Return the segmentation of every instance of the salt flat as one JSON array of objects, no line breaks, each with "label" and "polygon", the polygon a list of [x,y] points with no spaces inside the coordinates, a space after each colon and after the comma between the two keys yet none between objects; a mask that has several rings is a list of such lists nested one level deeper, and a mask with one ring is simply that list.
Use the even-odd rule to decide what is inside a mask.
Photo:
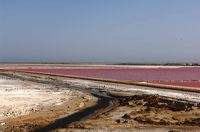
[{"label": "salt flat", "polygon": [[55,86],[53,86],[45,84],[41,84],[27,81],[13,80],[9,80],[5,78],[0,78],[0,120],[8,118],[11,118],[19,116],[28,114],[31,112],[39,111],[45,107],[59,105],[65,102],[70,99],[72,95],[72,91],[68,89],[63,89],[55,88]]}]

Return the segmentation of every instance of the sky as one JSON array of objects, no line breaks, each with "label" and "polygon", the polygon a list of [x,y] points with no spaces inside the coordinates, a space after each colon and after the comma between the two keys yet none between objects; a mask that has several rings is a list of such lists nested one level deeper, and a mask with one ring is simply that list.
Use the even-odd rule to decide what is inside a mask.
[{"label": "sky", "polygon": [[82,62],[131,63],[173,63],[177,62],[200,63],[200,0],[0,0],[0,62]]}]

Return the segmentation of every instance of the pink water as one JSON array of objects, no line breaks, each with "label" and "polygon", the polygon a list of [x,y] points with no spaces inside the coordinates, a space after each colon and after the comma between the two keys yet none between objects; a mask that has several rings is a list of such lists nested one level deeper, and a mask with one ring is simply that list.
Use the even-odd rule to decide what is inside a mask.
[{"label": "pink water", "polygon": [[71,75],[75,76],[88,77],[104,79],[116,80],[131,81],[153,81],[172,80],[174,81],[179,80],[200,80],[200,67],[182,67],[180,68],[42,68],[20,69],[22,70],[36,72],[50,73],[52,74]]}]

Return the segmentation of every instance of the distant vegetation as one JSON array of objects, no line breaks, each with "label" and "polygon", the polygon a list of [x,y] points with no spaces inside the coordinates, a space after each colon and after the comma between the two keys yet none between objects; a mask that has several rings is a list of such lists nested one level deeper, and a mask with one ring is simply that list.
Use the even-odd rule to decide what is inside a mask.
[{"label": "distant vegetation", "polygon": [[198,63],[165,63],[161,64],[153,63],[117,63],[113,65],[154,65],[161,66],[159,65],[164,66],[200,66],[200,64]]}]

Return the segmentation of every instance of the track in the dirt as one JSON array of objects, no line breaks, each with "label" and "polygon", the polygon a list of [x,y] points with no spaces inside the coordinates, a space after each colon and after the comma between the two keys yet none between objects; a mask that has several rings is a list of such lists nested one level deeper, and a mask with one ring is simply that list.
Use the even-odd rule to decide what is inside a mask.
[{"label": "track in the dirt", "polygon": [[[34,130],[34,132],[42,132],[49,131],[61,128],[64,128],[71,123],[82,120],[83,119],[88,118],[92,116],[94,116],[102,112],[104,112],[108,111],[114,107],[116,105],[117,101],[114,97],[109,96],[96,90],[85,89],[83,88],[72,86],[73,88],[74,89],[85,92],[89,93],[94,96],[98,98],[98,99],[97,103],[93,106],[91,106],[80,111],[74,113],[70,115],[57,120],[53,123],[48,125],[48,126]],[[65,85],[69,87],[69,84],[64,83],[59,81],[57,83],[50,81],[46,80],[42,80],[30,77],[25,77],[13,74],[7,73],[0,73],[0,75],[5,76],[11,78],[19,79],[25,81],[30,81],[39,83],[55,85],[57,86],[61,85],[61,86]]]},{"label": "track in the dirt", "polygon": [[97,101],[96,105],[86,108],[78,112],[72,114],[66,117],[56,120],[54,123],[50,124],[47,126],[46,127],[35,130],[34,132],[46,132],[60,128],[65,128],[70,124],[74,122],[79,121],[83,119],[88,118],[91,116],[95,115],[96,114],[100,114],[98,113],[102,111],[98,111],[103,109],[107,111],[111,109],[112,109],[113,102],[115,102],[115,99],[112,97],[106,96],[103,94],[94,92],[92,95],[98,98],[98,103]]}]

